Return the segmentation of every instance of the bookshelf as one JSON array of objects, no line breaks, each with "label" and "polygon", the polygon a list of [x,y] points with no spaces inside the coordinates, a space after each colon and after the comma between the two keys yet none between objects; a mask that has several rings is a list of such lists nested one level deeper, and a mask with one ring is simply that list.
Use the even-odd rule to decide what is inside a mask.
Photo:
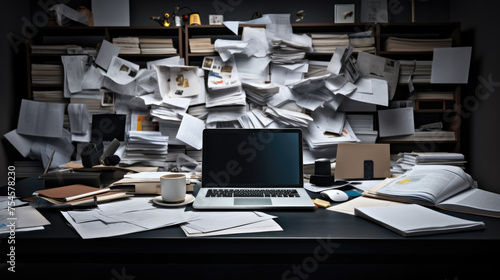
[{"label": "bookshelf", "polygon": [[[378,138],[379,142],[391,144],[392,153],[411,150],[428,152],[439,151],[460,151],[460,116],[459,111],[461,100],[461,84],[432,84],[426,79],[415,79],[413,82],[414,90],[410,91],[408,81],[399,81],[393,101],[409,101],[413,102],[414,110],[415,128],[430,123],[442,123],[444,132],[440,132],[433,136],[423,137],[396,137]],[[376,43],[377,55],[388,58],[401,61],[433,61],[433,50],[406,50],[392,51],[387,49],[387,40],[392,37],[408,39],[430,39],[437,40],[450,39],[449,47],[460,47],[460,23],[456,22],[446,23],[391,23],[387,24],[377,23],[376,28]]]},{"label": "bookshelf", "polygon": [[80,46],[85,49],[98,49],[104,39],[112,43],[113,38],[124,37],[155,38],[171,38],[174,46],[177,50],[177,53],[165,54],[120,54],[119,56],[132,62],[137,63],[143,67],[147,61],[172,56],[179,56],[183,57],[183,39],[182,35],[183,31],[181,27],[98,27],[76,26],[64,27],[53,26],[49,27],[40,27],[37,34],[29,41],[26,49],[27,53],[27,65],[28,97],[33,100],[33,91],[63,90],[63,83],[59,82],[53,83],[38,83],[33,81],[32,68],[32,64],[41,64],[62,65],[61,60],[61,55],[70,55],[72,54],[58,52],[48,53],[48,51],[35,53],[31,50],[35,47],[39,46],[62,45],[75,45]]},{"label": "bookshelf", "polygon": [[[64,44],[81,46],[85,48],[97,48],[104,38],[111,42],[115,37],[171,38],[178,53],[166,54],[119,54],[122,58],[138,64],[143,68],[146,62],[153,60],[177,55],[184,58],[186,65],[201,66],[204,56],[216,55],[216,52],[192,52],[189,45],[189,40],[195,38],[209,38],[212,45],[217,39],[240,40],[244,26],[265,28],[265,25],[240,25],[238,35],[236,35],[224,25],[189,25],[182,27],[86,27],[82,26],[62,27],[40,27],[38,33],[28,42],[27,57],[28,97],[32,99],[35,91],[63,90],[63,83],[33,83],[32,64],[54,64],[61,65],[61,53],[31,53],[31,46],[38,45]],[[378,138],[377,143],[391,143],[391,153],[396,153],[400,151],[460,151],[460,119],[459,110],[460,106],[461,86],[456,84],[434,84],[424,81],[419,82],[415,81],[414,88],[422,95],[416,95],[409,91],[407,82],[399,82],[393,101],[412,101],[414,106],[415,127],[431,123],[442,122],[444,131],[453,133],[453,139],[440,137],[430,138],[402,137],[394,137]],[[432,61],[432,51],[389,51],[384,48],[389,37],[442,39],[451,37],[451,47],[460,46],[460,23],[450,23],[390,23],[386,24],[376,23],[293,23],[292,27],[294,34],[350,34],[368,31],[372,31],[374,39],[375,55],[396,60],[419,61]],[[310,60],[329,61],[333,53],[308,52],[305,57]],[[351,114],[363,114],[373,116],[373,129],[378,130],[377,111],[358,111]],[[69,103],[69,99],[63,98],[61,102]],[[431,94],[436,92],[444,93],[442,95]],[[388,108],[377,106],[378,110]]]},{"label": "bookshelf", "polygon": [[189,41],[190,39],[201,38],[210,38],[212,45],[216,39],[241,40],[241,35],[244,27],[248,26],[258,28],[265,28],[265,25],[240,25],[238,29],[238,35],[234,34],[230,29],[223,25],[185,25],[184,39],[185,45],[184,51],[185,57],[185,64],[188,65],[201,66],[202,61],[205,56],[212,56],[217,54],[214,52],[192,52],[190,48]]},{"label": "bookshelf", "polygon": [[[184,50],[186,65],[201,65],[204,56],[215,55],[215,52],[197,53],[190,52],[189,39],[196,38],[210,38],[212,43],[217,39],[240,40],[243,29],[245,27],[265,28],[265,25],[240,25],[238,31],[238,35],[236,35],[224,25],[186,25],[184,36],[185,48]],[[349,34],[371,30],[375,30],[375,23],[346,23],[342,24],[328,23],[293,23],[292,27],[294,34],[307,34],[309,35],[313,33],[318,34]],[[333,53],[316,53],[312,52],[307,54],[308,59],[326,60],[330,60]]]}]

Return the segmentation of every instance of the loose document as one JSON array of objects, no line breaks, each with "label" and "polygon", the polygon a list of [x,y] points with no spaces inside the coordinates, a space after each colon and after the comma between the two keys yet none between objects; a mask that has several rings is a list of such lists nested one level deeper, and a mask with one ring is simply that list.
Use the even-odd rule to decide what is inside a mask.
[{"label": "loose document", "polygon": [[83,239],[88,239],[115,236],[154,229],[178,224],[190,221],[193,217],[188,212],[184,212],[185,208],[159,208],[150,203],[150,198],[142,197],[135,197],[127,199],[99,205],[96,209],[87,210],[61,211],[62,214]]},{"label": "loose document", "polygon": [[185,211],[185,207],[176,207],[172,208],[158,207],[152,204],[149,197],[132,197],[127,199],[99,205],[96,209],[85,210],[61,211],[62,214],[83,239],[90,239],[115,236],[144,231],[163,227],[182,224],[181,227],[188,237],[243,233],[267,231],[279,231],[283,229],[272,219],[277,217],[260,212],[203,212]]}]

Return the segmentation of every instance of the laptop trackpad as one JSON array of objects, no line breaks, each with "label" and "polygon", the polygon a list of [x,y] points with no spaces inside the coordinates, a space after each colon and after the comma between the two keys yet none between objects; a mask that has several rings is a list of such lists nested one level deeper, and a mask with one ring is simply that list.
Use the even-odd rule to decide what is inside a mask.
[{"label": "laptop trackpad", "polygon": [[234,198],[234,205],[272,205],[272,202],[270,198]]}]

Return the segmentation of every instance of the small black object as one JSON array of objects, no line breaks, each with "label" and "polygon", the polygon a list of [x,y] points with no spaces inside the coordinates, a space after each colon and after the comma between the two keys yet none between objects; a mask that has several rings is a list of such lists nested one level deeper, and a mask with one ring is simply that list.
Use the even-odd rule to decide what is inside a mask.
[{"label": "small black object", "polygon": [[100,157],[102,156],[103,152],[103,146],[102,142],[97,143],[93,143],[91,142],[84,147],[81,153],[82,165],[85,167],[92,167],[92,166],[100,164]]},{"label": "small black object", "polygon": [[366,180],[370,180],[374,178],[374,164],[372,160],[365,160],[364,163],[364,179]]},{"label": "small black object", "polygon": [[318,186],[328,186],[333,184],[335,180],[334,176],[331,173],[330,159],[322,158],[321,159],[317,159],[315,162],[315,169],[314,173],[316,174],[311,175],[310,179],[310,183],[311,183]]},{"label": "small black object", "polygon": [[[100,158],[100,163],[106,165],[110,165],[105,162],[107,158],[113,155],[119,147],[120,146],[120,142],[115,137],[108,146],[106,150],[103,153]],[[115,163],[117,164],[110,164],[112,165],[117,165],[120,159],[118,157],[118,162]],[[114,159],[113,162],[115,161]]]},{"label": "small black object", "polygon": [[120,161],[121,160],[119,156],[115,155],[112,155],[105,158],[104,157],[103,163],[104,165],[109,166],[113,166],[117,165]]}]

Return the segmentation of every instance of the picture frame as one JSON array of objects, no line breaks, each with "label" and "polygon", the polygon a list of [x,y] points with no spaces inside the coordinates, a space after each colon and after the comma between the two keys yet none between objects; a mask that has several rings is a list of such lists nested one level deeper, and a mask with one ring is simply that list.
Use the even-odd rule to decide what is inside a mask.
[{"label": "picture frame", "polygon": [[223,15],[209,15],[209,25],[222,25],[223,19]]},{"label": "picture frame", "polygon": [[355,21],[355,4],[335,4],[334,7],[334,22],[337,23],[354,23]]}]

